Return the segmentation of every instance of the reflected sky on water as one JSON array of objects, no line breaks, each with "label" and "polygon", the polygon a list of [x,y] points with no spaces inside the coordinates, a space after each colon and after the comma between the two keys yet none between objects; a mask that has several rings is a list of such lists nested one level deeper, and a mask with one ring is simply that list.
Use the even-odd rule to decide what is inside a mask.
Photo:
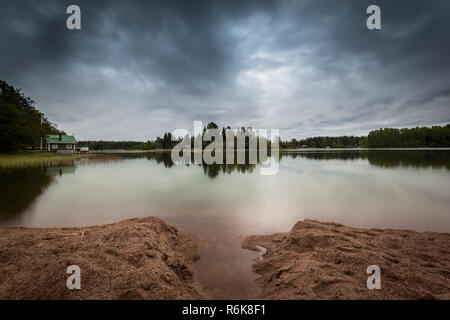
[{"label": "reflected sky on water", "polygon": [[279,156],[279,173],[273,176],[260,175],[259,164],[229,165],[173,165],[169,153],[101,155],[92,160],[71,162],[58,166],[0,170],[0,224],[6,226],[44,227],[49,226],[81,226],[110,223],[133,217],[158,216],[185,231],[196,235],[202,240],[201,259],[195,264],[198,289],[213,298],[237,298],[250,296],[258,292],[250,266],[258,254],[240,248],[241,237],[250,234],[288,231],[298,221],[306,218],[338,222],[352,226],[364,227],[395,228],[450,232],[450,151],[415,151],[338,151],[287,153]]}]

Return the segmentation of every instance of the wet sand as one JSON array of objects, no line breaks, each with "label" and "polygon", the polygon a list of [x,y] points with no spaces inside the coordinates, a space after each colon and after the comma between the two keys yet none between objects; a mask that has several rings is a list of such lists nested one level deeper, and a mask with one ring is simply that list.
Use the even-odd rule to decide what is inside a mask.
[{"label": "wet sand", "polygon": [[[260,275],[256,282],[264,289],[257,298],[266,299],[450,299],[450,233],[417,232],[408,230],[372,229],[353,228],[334,223],[328,223],[310,220],[296,223],[291,232],[247,237],[242,244],[243,248],[257,250],[258,245],[268,249],[262,260],[253,265],[254,271]],[[367,266],[377,265],[381,272],[381,289],[368,290],[366,282],[370,274],[366,274]]]}]

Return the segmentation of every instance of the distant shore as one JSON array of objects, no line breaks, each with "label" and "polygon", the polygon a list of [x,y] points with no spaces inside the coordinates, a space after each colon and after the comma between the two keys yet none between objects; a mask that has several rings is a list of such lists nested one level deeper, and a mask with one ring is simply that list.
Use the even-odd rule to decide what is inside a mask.
[{"label": "distant shore", "polygon": [[425,148],[427,147],[421,148],[422,147],[414,148],[398,148],[400,147],[392,148],[368,148],[357,147],[353,148],[301,148],[291,149],[287,148],[283,149],[280,149],[280,152],[301,151],[338,151],[342,150],[355,151],[391,151],[400,150],[398,151],[405,150],[405,151],[412,150],[450,150],[450,148],[439,147],[433,148]]}]

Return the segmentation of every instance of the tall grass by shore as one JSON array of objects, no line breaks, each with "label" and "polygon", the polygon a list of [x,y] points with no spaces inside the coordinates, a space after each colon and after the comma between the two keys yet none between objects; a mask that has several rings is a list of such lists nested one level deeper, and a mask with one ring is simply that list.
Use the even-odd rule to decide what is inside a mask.
[{"label": "tall grass by shore", "polygon": [[33,166],[43,164],[55,164],[61,162],[90,157],[94,155],[88,154],[59,154],[52,152],[24,152],[22,153],[4,154],[0,154],[0,168],[22,167],[29,166]]}]

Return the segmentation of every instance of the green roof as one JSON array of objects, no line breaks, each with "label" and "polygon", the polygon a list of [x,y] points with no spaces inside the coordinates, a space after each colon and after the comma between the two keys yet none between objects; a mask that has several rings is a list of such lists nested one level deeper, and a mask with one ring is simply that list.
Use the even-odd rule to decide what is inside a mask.
[{"label": "green roof", "polygon": [[72,136],[62,135],[60,141],[59,135],[47,135],[47,139],[46,137],[47,143],[54,143],[75,144],[77,143],[76,139]]}]

